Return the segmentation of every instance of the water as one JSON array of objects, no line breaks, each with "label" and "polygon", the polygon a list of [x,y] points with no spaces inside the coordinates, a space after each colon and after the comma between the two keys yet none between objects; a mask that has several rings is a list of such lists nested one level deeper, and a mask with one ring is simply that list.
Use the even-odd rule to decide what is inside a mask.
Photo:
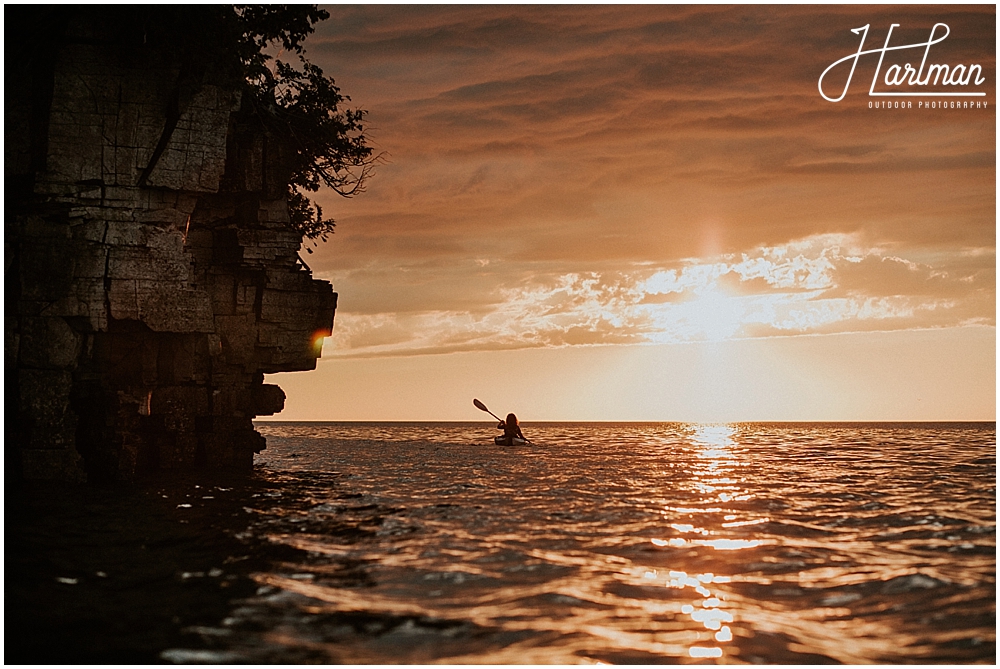
[{"label": "water", "polygon": [[[499,448],[490,443],[492,424],[266,423],[258,427],[269,441],[251,481],[209,486],[188,481],[150,488],[122,506],[104,492],[97,502],[108,524],[133,528],[139,521],[125,514],[157,515],[154,540],[119,540],[120,552],[100,562],[92,545],[76,558],[21,565],[44,585],[49,609],[68,594],[104,606],[113,583],[127,610],[130,592],[146,603],[151,585],[135,574],[154,545],[163,555],[149,559],[162,573],[153,590],[171,600],[172,619],[151,602],[143,614],[166,629],[153,639],[126,628],[104,652],[67,623],[90,650],[72,658],[187,662],[496,663],[647,663],[680,662],[797,663],[995,662],[995,424],[532,424],[524,427],[534,445]],[[57,554],[64,539],[28,537],[33,553]],[[76,610],[60,612],[60,620],[92,620]],[[44,637],[33,648],[43,657]],[[20,601],[8,594],[7,610]]]}]

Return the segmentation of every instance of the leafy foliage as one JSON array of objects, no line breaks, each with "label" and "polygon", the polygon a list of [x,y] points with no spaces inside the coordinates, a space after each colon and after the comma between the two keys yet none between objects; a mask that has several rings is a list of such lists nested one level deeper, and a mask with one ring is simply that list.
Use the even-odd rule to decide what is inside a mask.
[{"label": "leafy foliage", "polygon": [[[332,233],[335,223],[333,219],[324,219],[321,207],[313,202],[307,197],[294,188],[290,188],[288,195],[288,207],[290,220],[295,228],[307,239],[326,241],[328,235]],[[307,253],[312,253],[311,249],[307,248]]]},{"label": "leafy foliage", "polygon": [[[329,18],[328,13],[313,6],[237,6],[235,10],[242,36],[239,45],[239,56],[244,69],[244,75],[253,95],[257,113],[267,130],[277,135],[294,150],[288,194],[290,216],[293,226],[307,238],[325,240],[333,232],[334,220],[322,218],[322,209],[303,192],[315,192],[324,185],[346,198],[362,192],[379,158],[367,144],[364,109],[341,109],[350,98],[342,94],[332,78],[325,76],[321,68],[309,62],[303,55],[302,41],[312,32],[314,23]],[[284,52],[296,54],[297,65],[272,58],[265,50],[280,46]]]}]

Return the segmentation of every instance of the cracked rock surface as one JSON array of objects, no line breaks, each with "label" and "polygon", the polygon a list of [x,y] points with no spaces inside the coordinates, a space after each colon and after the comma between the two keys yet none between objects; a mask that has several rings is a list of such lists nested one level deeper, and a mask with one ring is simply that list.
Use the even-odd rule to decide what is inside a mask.
[{"label": "cracked rock surface", "polygon": [[255,416],[279,413],[285,400],[281,388],[263,383],[265,373],[314,369],[323,336],[330,335],[337,298],[328,282],[316,280],[298,255],[302,239],[288,221],[286,148],[254,125],[240,83],[208,67],[187,68],[184,55],[162,45],[125,42],[82,13],[72,13],[42,40],[33,38],[27,12],[12,14],[9,36],[21,32],[21,57],[7,67],[5,139],[5,391],[8,426],[7,472],[30,479],[129,481],[158,470],[248,471],[265,442],[251,423]]}]

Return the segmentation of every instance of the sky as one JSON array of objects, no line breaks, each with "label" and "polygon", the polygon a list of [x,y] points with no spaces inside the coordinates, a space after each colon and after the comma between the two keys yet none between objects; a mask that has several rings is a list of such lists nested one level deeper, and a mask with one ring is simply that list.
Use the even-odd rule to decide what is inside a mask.
[{"label": "sky", "polygon": [[[306,43],[307,53],[368,116],[370,143],[383,157],[365,192],[349,200],[324,191],[316,198],[337,222],[336,233],[302,258],[340,294],[334,329],[315,371],[268,377],[287,391],[283,420],[487,420],[470,402],[476,396],[498,414],[514,410],[524,422],[554,420],[740,421],[755,420],[996,420],[995,239],[996,223],[995,6],[370,6],[334,6]],[[934,84],[925,68],[947,63],[956,81]],[[915,45],[851,59],[823,72],[840,59],[885,46],[893,46]],[[873,91],[920,93],[908,96],[870,96]],[[986,93],[981,96],[945,97],[929,93]]]}]

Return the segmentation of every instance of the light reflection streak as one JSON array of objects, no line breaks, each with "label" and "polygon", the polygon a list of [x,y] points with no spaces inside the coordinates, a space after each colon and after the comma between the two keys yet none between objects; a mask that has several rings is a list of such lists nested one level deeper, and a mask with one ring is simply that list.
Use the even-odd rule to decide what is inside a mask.
[{"label": "light reflection streak", "polygon": [[695,533],[704,535],[708,535],[710,533],[708,531],[702,528],[696,528],[695,526],[688,524],[672,524],[669,526],[680,532]]},{"label": "light reflection streak", "polygon": [[[737,429],[729,425],[703,425],[695,427],[690,441],[696,449],[696,465],[691,474],[691,489],[703,497],[703,501],[709,504],[720,502],[727,504],[742,502],[754,498],[737,475],[740,461],[735,450]],[[732,538],[718,535],[734,528],[749,527],[769,522],[769,518],[742,518],[739,509],[708,506],[668,507],[664,513],[682,514],[691,519],[702,517],[706,522],[670,522],[669,527],[677,533],[697,536],[698,538],[675,537],[651,539],[652,544],[659,547],[684,548],[710,547],[718,551],[735,551],[752,549],[766,543],[763,539]],[[737,618],[729,608],[727,593],[707,586],[732,582],[732,576],[712,573],[690,575],[682,571],[670,570],[665,581],[666,587],[683,590],[690,588],[696,596],[680,607],[680,612],[713,634],[711,638],[720,645],[730,642],[735,638],[731,626]],[[693,645],[688,648],[691,658],[721,658],[724,654],[723,647]],[[722,522],[713,529],[711,522],[716,514],[724,514]]]},{"label": "light reflection streak", "polygon": [[[653,538],[650,542],[657,546],[683,547],[688,546],[708,546],[718,550],[737,550],[756,547],[764,544],[764,540],[713,539],[709,540],[673,538],[666,540]],[[708,531],[703,531],[704,534],[708,534]]]},{"label": "light reflection streak", "polygon": [[719,513],[723,511],[723,509],[718,507],[702,508],[676,507],[666,506],[665,510],[679,513],[690,514],[713,513]]},{"label": "light reflection streak", "polygon": [[722,527],[739,527],[755,525],[765,523],[771,520],[768,518],[758,518],[760,519],[746,520],[747,521],[728,522],[722,523]]}]

